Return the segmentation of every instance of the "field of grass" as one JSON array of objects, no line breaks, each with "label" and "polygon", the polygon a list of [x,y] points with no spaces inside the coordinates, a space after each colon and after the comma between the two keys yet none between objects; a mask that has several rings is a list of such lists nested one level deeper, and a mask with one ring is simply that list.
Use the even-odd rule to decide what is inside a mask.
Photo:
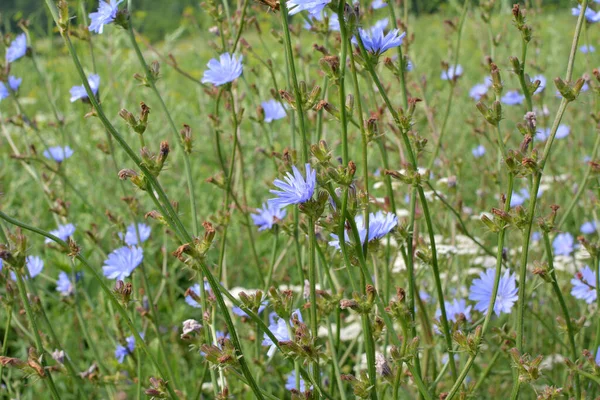
[{"label": "field of grass", "polygon": [[[278,11],[248,0],[226,10],[212,2],[187,11],[182,27],[157,44],[136,33],[136,12],[131,13],[132,31],[107,23],[102,34],[89,33],[76,0],[69,8],[71,30],[43,38],[26,28],[28,53],[0,69],[0,80],[8,86],[8,75],[23,78],[20,88],[0,101],[0,284],[1,397],[14,399],[53,398],[297,398],[445,398],[586,398],[600,396],[600,368],[595,360],[600,343],[600,310],[595,296],[600,255],[598,230],[598,132],[600,83],[592,71],[600,65],[600,51],[583,53],[579,47],[599,43],[598,25],[582,23],[567,10],[525,9],[531,41],[523,42],[519,19],[505,6],[447,5],[442,13],[416,18],[397,3],[393,9],[406,36],[401,48],[413,69],[395,74],[387,67],[400,68],[397,48],[367,59],[351,41],[355,18],[347,11],[347,40],[318,24],[305,30],[306,11],[291,17],[288,31]],[[286,208],[287,216],[261,232],[250,217],[275,194],[268,192],[295,164],[303,174],[306,161],[317,171],[317,187],[310,200]],[[142,244],[143,260],[124,280],[126,287],[104,276],[109,254],[118,248],[137,249],[123,235],[132,223],[146,223],[152,231]],[[480,309],[471,297],[481,273],[489,272],[493,281],[507,272],[515,279],[519,299],[497,314]],[[201,82],[208,61],[231,49],[243,58],[243,75],[223,87]],[[380,211],[398,217],[397,225],[362,246],[354,239],[363,217]],[[524,92],[512,56],[524,61],[525,78],[544,75],[547,86],[519,104],[493,103],[511,91]],[[481,99],[482,106],[502,108],[502,119],[486,121],[469,91],[490,76],[490,61],[499,67],[499,78]],[[70,101],[70,88],[83,84],[74,56],[86,74],[99,74],[97,101]],[[150,108],[146,131],[139,136],[118,113],[124,108],[138,118],[141,101]],[[307,92],[304,111],[287,103],[297,101],[287,53],[286,33],[290,33],[296,79]],[[342,80],[348,107],[340,105],[339,63],[333,62],[336,76],[324,74],[325,56],[348,56]],[[269,123],[262,121],[259,105],[270,99],[284,102],[287,116]],[[364,3],[357,23],[365,29],[390,16],[389,7],[373,10]],[[572,102],[556,94],[555,77],[566,79],[568,87],[583,77],[585,86]],[[69,223],[76,227],[69,243],[48,241],[42,234]],[[43,154],[52,146],[70,146],[73,155],[60,163]],[[142,165],[152,170],[159,154],[166,155],[164,140],[170,145],[166,162],[147,177],[136,162],[143,146]],[[192,152],[184,151],[178,131],[186,124],[191,128]],[[444,69],[458,62],[464,71],[456,80],[440,79]],[[141,67],[140,59],[161,63],[157,81]],[[267,325],[281,346],[273,354],[263,342]],[[40,256],[45,268],[37,275],[24,256]],[[230,309],[240,300],[254,312],[242,318]],[[182,323],[192,318],[203,326],[182,336]],[[340,249],[327,242],[344,230],[348,242]],[[60,271],[72,282],[65,293],[56,290]],[[191,295],[188,289],[208,278],[206,289]],[[257,314],[257,289],[268,302]],[[537,124],[528,128],[525,113],[535,112]],[[501,284],[497,303],[511,291]],[[446,316],[440,313],[440,292],[446,304]],[[143,232],[129,230],[135,243]],[[479,157],[472,152],[480,145],[486,149]],[[528,195],[539,185],[537,201]],[[585,300],[574,288],[587,290]],[[7,47],[19,32],[7,36]]]}]

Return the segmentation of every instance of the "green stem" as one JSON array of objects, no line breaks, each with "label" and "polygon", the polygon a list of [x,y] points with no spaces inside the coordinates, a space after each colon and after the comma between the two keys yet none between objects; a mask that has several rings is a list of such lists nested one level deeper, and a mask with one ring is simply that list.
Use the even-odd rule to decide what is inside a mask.
[{"label": "green stem", "polygon": [[431,264],[438,298],[440,306],[442,327],[446,343],[452,377],[456,380],[457,376],[456,363],[453,362],[453,354],[452,338],[446,312],[444,297],[439,271],[433,226],[423,188],[420,186],[417,187],[423,210],[429,235],[431,250]]},{"label": "green stem", "polygon": [[[586,171],[581,181],[578,186],[578,190],[566,209],[555,228],[559,230],[566,221],[585,190],[587,184],[592,170],[592,164],[588,164]],[[600,134],[597,132],[593,148],[591,155],[592,160],[596,155],[600,146]]]},{"label": "green stem", "polygon": [[[139,345],[144,350],[163,379],[168,379],[162,368],[139,333],[126,311],[114,294],[106,285],[96,269],[91,266],[87,259],[78,252],[75,256],[95,279],[100,286],[105,295],[109,298],[111,302],[132,332],[136,340],[136,345]],[[53,235],[45,231],[27,224],[15,219],[0,211],[0,218],[11,224],[43,236],[50,239],[59,245],[65,250],[70,251],[68,243]],[[171,384],[166,382],[168,393],[175,399],[179,399],[174,391]],[[24,307],[30,308],[29,304],[27,301]],[[35,335],[40,336],[36,329]]]},{"label": "green stem", "polygon": [[[488,329],[493,313],[499,286],[501,275],[503,251],[507,226],[503,226],[500,231],[498,239],[496,261],[496,268],[493,288],[488,307],[482,327],[481,340],[482,341]],[[480,347],[477,347],[475,354],[471,355],[468,359],[460,373],[458,378],[455,382],[448,394],[447,399],[450,400],[456,395],[474,362],[477,355],[478,355]],[[512,196],[514,180],[513,174],[509,172],[508,185],[504,210],[507,213],[510,209],[510,203]]]},{"label": "green stem", "polygon": [[280,6],[281,16],[284,35],[284,41],[289,71],[295,97],[295,105],[298,117],[302,142],[302,159],[304,163],[308,163],[309,159],[307,135],[304,118],[304,106],[297,78],[290,33],[288,22],[288,10],[286,1],[281,1]]},{"label": "green stem", "polygon": [[[318,307],[316,293],[316,285],[317,277],[315,261],[315,254],[317,243],[316,244],[315,225],[315,221],[314,217],[310,216],[308,218],[309,253],[309,271],[310,299],[310,309],[311,331],[312,336],[315,346],[318,339],[318,320],[319,322],[318,313]],[[320,381],[320,369],[317,355],[317,359],[313,364],[313,375],[315,380]]]},{"label": "green stem", "polygon": [[50,370],[45,369],[46,364],[44,355],[48,353],[44,349],[42,340],[31,307],[29,299],[27,298],[27,294],[23,279],[22,270],[17,270],[15,274],[17,279],[17,284],[19,295],[24,306],[29,323],[35,339],[35,344],[38,355],[41,357],[40,362],[45,371],[46,377],[43,379],[50,391],[52,396],[55,400],[60,400],[60,396],[55,386]]},{"label": "green stem", "polygon": [[[568,309],[558,282],[553,263],[552,247],[550,241],[549,235],[547,231],[543,231],[543,236],[545,248],[548,259],[548,265],[552,281],[552,287],[562,310],[567,328],[567,333],[571,350],[571,356],[574,362],[578,357],[575,341],[575,335]],[[576,399],[581,399],[581,391],[579,379],[577,375],[575,375],[575,381]]]},{"label": "green stem", "polygon": [[[440,150],[450,113],[454,96],[454,92],[458,77],[454,77],[448,81],[450,87],[447,101],[446,102],[446,108],[438,138],[428,165],[427,169],[431,170]],[[459,55],[462,33],[464,24],[467,14],[470,0],[465,0],[459,23],[457,41],[455,52],[454,63],[452,67],[455,68],[458,66]]]},{"label": "green stem", "polygon": [[[1,355],[6,357],[7,353],[8,343],[8,339],[12,318],[12,305],[8,306],[7,307],[7,315],[4,336],[2,346],[2,351]],[[0,363],[0,384],[2,381],[2,376],[4,365]]]},{"label": "green stem", "polygon": [[[150,71],[136,40],[131,21],[129,21],[129,27],[128,31],[131,43],[137,56],[139,63],[143,70],[146,76],[146,80],[159,102],[163,111],[166,116],[174,136],[176,142],[183,152],[188,190],[190,198],[190,208],[194,235],[198,235],[199,231],[199,227],[196,209],[196,204],[192,173],[190,164],[189,155],[184,149],[180,139],[178,130],[166,105],[155,84],[155,78],[150,75]],[[131,8],[131,0],[128,3],[128,8]]]},{"label": "green stem", "polygon": [[[559,125],[569,101],[563,97],[551,129],[550,136],[546,143],[542,158],[538,165],[538,171],[534,178],[534,184],[531,191],[529,217],[527,230],[530,232],[537,196],[537,192],[545,164],[549,156],[551,148],[553,142]],[[583,0],[581,6],[581,12],[578,18],[567,66],[567,71],[565,80],[568,82],[572,79],[573,66],[577,49],[578,42],[585,19],[585,12],[587,8],[588,0]],[[458,379],[455,383],[446,399],[450,400],[455,396],[474,361],[477,353],[468,359]],[[504,228],[500,233],[502,240],[501,244],[499,238],[496,279],[499,280],[501,253],[504,240],[503,236]],[[505,211],[508,211],[512,192],[512,175],[509,175],[509,182],[510,190],[507,195]],[[522,317],[524,313],[524,302],[520,302],[524,296],[523,289],[519,295],[519,315]],[[526,269],[527,255],[527,251],[523,249],[524,256],[522,258],[521,270]],[[491,306],[488,311],[482,332],[482,339],[485,334],[488,320],[488,314],[491,318]],[[513,394],[518,395],[518,388],[519,384],[518,379],[514,381]],[[497,287],[493,292],[491,300],[495,301],[497,291]],[[517,329],[517,338],[523,334]],[[520,323],[521,319],[519,316],[516,323]],[[518,282],[524,286],[524,281]]]}]

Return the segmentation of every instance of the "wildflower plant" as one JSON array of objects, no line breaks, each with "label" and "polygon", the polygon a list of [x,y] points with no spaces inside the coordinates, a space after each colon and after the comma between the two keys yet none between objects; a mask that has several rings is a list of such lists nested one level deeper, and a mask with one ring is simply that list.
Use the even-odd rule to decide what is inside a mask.
[{"label": "wildflower plant", "polygon": [[47,30],[35,19],[17,21],[18,32],[3,32],[4,60],[0,64],[0,296],[3,325],[0,384],[13,398],[48,392],[51,399],[100,397],[308,399],[457,398],[591,398],[598,397],[600,332],[600,246],[597,229],[600,73],[593,65],[599,6],[587,0],[551,11],[540,4],[528,9],[492,1],[458,1],[429,17],[418,16],[420,3],[376,1],[364,4],[324,0],[214,2],[186,8],[182,19],[161,15],[163,21],[177,20],[178,29],[161,44],[147,38],[154,28],[145,18],[153,6],[130,0],[100,0],[92,4],[44,0],[56,30]]}]

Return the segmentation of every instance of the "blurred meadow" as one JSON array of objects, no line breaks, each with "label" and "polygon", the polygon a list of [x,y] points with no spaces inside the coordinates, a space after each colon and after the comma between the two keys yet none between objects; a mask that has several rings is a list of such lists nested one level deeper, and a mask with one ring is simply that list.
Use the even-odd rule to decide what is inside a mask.
[{"label": "blurred meadow", "polygon": [[[302,136],[287,48],[280,11],[255,1],[182,5],[180,14],[166,11],[158,18],[170,21],[153,34],[154,4],[131,1],[119,4],[119,14],[132,31],[119,26],[119,17],[99,34],[88,32],[89,13],[97,10],[97,2],[46,0],[71,17],[61,37],[44,1],[36,9],[6,16],[14,4],[0,5],[5,49],[24,29],[29,52],[16,62],[5,61],[0,78],[8,87],[8,76],[23,78],[19,88],[0,100],[0,258],[5,259],[0,279],[1,397],[14,399],[53,398],[260,398],[445,398],[565,398],[590,399],[600,395],[599,318],[595,291],[598,269],[598,144],[600,51],[580,51],[598,44],[600,33],[594,21],[579,23],[569,4],[526,2],[516,12],[509,2],[444,2],[417,16],[413,4],[393,3],[377,10],[361,2],[359,15],[346,9],[347,47],[339,32],[301,12],[288,18],[297,80],[315,93],[302,113],[319,188],[304,207],[287,206],[287,215],[260,232],[250,216],[275,195],[269,192],[294,164],[305,175]],[[100,75],[97,97],[103,113],[137,155],[145,145],[154,163],[162,141],[169,141],[168,157],[157,178],[172,202],[178,218],[200,247],[188,254],[153,182],[146,191],[123,178],[143,173],[114,137],[89,100],[71,102],[70,89],[83,83],[63,38],[69,37],[85,74]],[[486,271],[526,275],[526,285],[517,279],[519,300],[525,286],[526,300],[496,314],[474,307],[473,284]],[[342,204],[322,194],[347,196],[351,218],[381,211],[398,216],[394,228],[367,244],[346,238],[349,256],[330,243],[330,235],[355,229],[338,211]],[[389,32],[392,6],[404,37],[400,63],[395,48],[378,57],[365,58],[356,44],[349,43],[356,26],[367,28],[387,17]],[[114,249],[141,244],[141,233],[127,228],[135,222],[152,228],[143,246],[143,263],[122,281],[133,285],[130,293],[102,270]],[[266,311],[258,308],[261,299],[241,300],[263,323],[234,312],[230,326],[212,285],[206,287],[207,300],[187,290],[205,279],[206,268],[235,300],[262,290]],[[475,105],[480,100],[490,108],[508,92],[524,90],[512,56],[522,61],[526,45],[525,78],[544,76],[545,90],[529,86],[533,106],[501,100],[501,120],[490,123]],[[201,82],[210,60],[233,48],[242,56],[243,74],[223,87]],[[18,236],[15,220],[49,232],[69,222],[76,227],[66,248],[26,229]],[[350,106],[341,112],[338,62],[332,74],[323,59],[342,53],[348,56],[344,88]],[[119,113],[123,108],[138,116],[141,101],[150,108],[146,130],[139,136]],[[553,80],[566,75],[575,36],[578,32],[569,86],[577,98],[558,93]],[[265,123],[261,101],[283,101],[286,117]],[[148,65],[159,62],[154,91],[132,45],[133,34]],[[271,354],[263,327],[273,330],[285,318],[284,334],[274,334],[285,346]],[[393,106],[407,124],[401,124],[387,106],[367,66],[371,62]],[[471,89],[489,77],[492,61],[501,75],[475,100]],[[467,301],[453,312],[446,304],[449,329],[441,319],[438,282],[446,302]],[[60,163],[43,153],[54,146],[70,146],[72,155]],[[172,126],[178,131],[188,124],[193,145],[189,156]],[[41,257],[44,270],[34,277],[29,263],[21,255]],[[130,346],[131,327],[114,302],[120,303],[140,337]],[[440,79],[457,62],[464,70],[453,80]],[[70,290],[56,291],[59,272],[66,272]],[[349,160],[356,162],[351,184],[342,180]],[[182,332],[182,322],[192,318],[204,327]],[[533,206],[529,193],[538,178],[540,190]],[[371,279],[378,298],[374,304],[365,286]],[[414,150],[419,171],[413,174],[408,153]],[[511,205],[506,205],[507,185],[514,180]],[[535,127],[527,126],[526,112],[535,112]],[[547,138],[555,139],[541,168]],[[524,43],[523,13],[532,38]],[[223,357],[242,354],[247,366]],[[319,141],[326,141],[328,155],[319,154]],[[339,3],[331,2],[325,12],[333,16]],[[370,130],[365,144],[359,120]],[[100,275],[97,280],[76,252]],[[355,60],[359,93],[351,74]],[[234,327],[240,341],[226,339]],[[138,236],[131,244],[125,238],[126,231]],[[233,166],[230,190],[225,174]],[[576,280],[589,292],[582,298]],[[448,340],[455,362],[449,362]],[[405,136],[414,149],[407,152]],[[592,273],[581,278],[586,265]],[[224,296],[230,314],[231,298]]]}]

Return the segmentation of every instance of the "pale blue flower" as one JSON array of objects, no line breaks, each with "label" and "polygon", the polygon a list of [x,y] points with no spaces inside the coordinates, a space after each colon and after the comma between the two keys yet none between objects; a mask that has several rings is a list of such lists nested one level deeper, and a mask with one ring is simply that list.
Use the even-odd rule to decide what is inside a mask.
[{"label": "pale blue flower", "polygon": [[[526,188],[522,188],[517,192],[513,192],[511,198],[510,206],[511,208],[516,207],[523,204],[524,202],[530,198],[530,196],[529,192]],[[541,197],[544,191],[542,187],[538,188],[538,192],[536,197],[539,198]]]},{"label": "pale blue flower", "polygon": [[39,257],[35,256],[27,256],[26,259],[26,265],[28,269],[29,273],[29,276],[32,278],[40,274],[44,268],[44,264],[43,260]]},{"label": "pale blue flower", "polygon": [[556,139],[560,139],[564,138],[570,134],[570,127],[566,125],[562,125],[561,123],[557,129],[555,137]]},{"label": "pale blue flower", "polygon": [[337,14],[333,13],[331,15],[327,15],[325,12],[310,16],[309,21],[305,21],[303,27],[307,30],[311,30],[315,20],[316,21],[322,21],[326,16],[328,20],[328,27],[329,31],[340,31],[339,18]]},{"label": "pale blue flower", "polygon": [[[49,233],[55,236],[64,241],[67,241],[68,238],[74,234],[76,228],[73,224],[69,223],[70,224],[60,225],[59,224],[58,229],[50,231]],[[54,241],[46,237],[45,243],[51,243]]]},{"label": "pale blue flower", "polygon": [[[81,99],[81,100],[88,99],[88,95],[83,84],[79,86],[73,86],[70,90],[70,101],[74,102]],[[100,81],[100,76],[96,74],[89,74],[88,77],[88,83],[93,94],[96,96],[98,92]]]},{"label": "pale blue flower", "polygon": [[10,75],[8,78],[8,84],[11,90],[14,92],[18,91],[19,88],[22,82],[22,78],[18,78],[14,76]]},{"label": "pale blue flower", "polygon": [[[291,340],[290,339],[288,328],[286,322],[281,318],[272,313],[269,317],[270,324],[268,328],[275,337],[278,342]],[[276,345],[265,332],[263,339],[262,346],[271,346],[267,354],[271,358],[277,349]],[[302,315],[299,309],[298,309],[293,312],[293,315],[296,315],[299,321],[303,323]]]},{"label": "pale blue flower", "polygon": [[509,105],[516,105],[521,104],[525,100],[525,96],[514,89],[513,91],[508,91],[501,99],[502,103]]},{"label": "pale blue flower", "polygon": [[[232,307],[232,312],[236,315],[242,317],[247,317],[248,315],[245,311],[240,308],[240,307],[236,306]],[[257,314],[261,314],[267,306],[268,304],[268,300],[263,300],[265,301],[262,301],[257,311]]]},{"label": "pale blue flower", "polygon": [[274,224],[286,217],[286,211],[274,206],[270,203],[266,204],[263,203],[262,209],[257,209],[257,214],[251,214],[254,224],[259,227],[259,231],[267,230],[272,228]]},{"label": "pale blue flower", "polygon": [[566,232],[565,233],[561,233],[556,236],[553,242],[553,247],[555,255],[563,255],[567,256],[571,254],[574,250],[574,238],[570,233]]},{"label": "pale blue flower", "polygon": [[541,75],[535,75],[531,80],[531,82],[535,82],[538,80],[540,81],[540,85],[538,87],[533,94],[540,93],[546,88],[547,82],[545,76]]},{"label": "pale blue flower", "polygon": [[292,167],[293,173],[286,173],[285,181],[278,179],[274,180],[274,185],[282,190],[271,190],[269,191],[279,197],[268,200],[269,206],[280,209],[293,204],[301,204],[310,200],[314,192],[316,184],[316,171],[312,169],[310,164],[306,162],[305,166],[306,178],[304,178],[295,166]]},{"label": "pale blue flower", "polygon": [[104,25],[108,24],[114,21],[115,18],[118,11],[118,5],[124,0],[110,0],[110,2],[104,0],[100,0],[99,7],[97,11],[89,14],[90,22],[89,31],[98,33],[102,35]]},{"label": "pale blue flower", "polygon": [[[368,241],[379,239],[386,235],[397,226],[398,221],[397,216],[391,213],[384,214],[381,210],[376,213],[370,213],[369,218]],[[367,239],[367,231],[363,215],[360,214],[355,216],[355,221],[361,243],[362,245]],[[339,236],[335,234],[330,235],[334,240],[330,241],[329,244],[337,249],[340,249]],[[354,237],[350,238],[350,233],[346,230],[344,233],[344,238],[346,243],[352,243]]]},{"label": "pale blue flower", "polygon": [[472,153],[475,158],[479,158],[485,155],[486,151],[485,147],[482,145],[478,145],[478,146],[472,149]]},{"label": "pale blue flower", "polygon": [[481,84],[477,84],[470,89],[469,94],[470,97],[477,101],[481,99],[487,92],[489,88],[489,86],[484,83],[483,84],[479,83]]},{"label": "pale blue flower", "polygon": [[[366,50],[371,53],[377,56],[392,48],[397,47],[402,45],[403,39],[406,35],[406,32],[400,33],[399,29],[394,29],[385,34],[384,30],[389,20],[385,19],[377,22],[375,26],[368,30],[358,29],[360,36]],[[356,38],[352,38],[352,42],[357,43]]]},{"label": "pale blue flower", "polygon": [[4,99],[9,97],[10,96],[10,92],[9,91],[3,82],[0,81],[0,102]]},{"label": "pale blue flower", "polygon": [[263,108],[265,116],[264,121],[268,123],[272,122],[272,121],[281,119],[286,117],[286,112],[284,108],[281,103],[273,99],[269,100],[261,103],[261,107]]},{"label": "pale blue flower", "polygon": [[330,0],[288,0],[287,4],[289,12],[289,15],[294,15],[304,10],[308,11],[310,15],[314,17],[322,12],[326,5],[332,1]]},{"label": "pale blue flower", "polygon": [[232,82],[242,74],[243,70],[242,61],[244,56],[240,56],[238,60],[235,55],[231,55],[227,52],[219,56],[219,60],[215,59],[211,59],[207,64],[208,70],[205,71],[202,79],[202,83],[211,83],[216,86],[220,86]]},{"label": "pale blue flower", "polygon": [[55,161],[60,163],[66,159],[70,158],[74,153],[72,149],[68,146],[63,147],[59,146],[55,146],[49,148],[43,152],[44,157]]},{"label": "pale blue flower", "polygon": [[109,254],[107,259],[104,263],[103,270],[104,276],[109,279],[122,280],[130,276],[134,269],[140,265],[143,259],[143,251],[142,247],[132,246],[133,247],[125,246],[115,250]]},{"label": "pale blue flower", "polygon": [[128,226],[125,235],[121,232],[118,233],[119,238],[124,241],[127,245],[132,246],[138,245],[138,231],[140,237],[141,243],[145,242],[150,236],[151,232],[151,227],[146,224],[142,223],[137,223],[137,233],[136,231],[136,227],[133,223]]},{"label": "pale blue flower", "polygon": [[595,48],[593,45],[584,45],[579,48],[579,50],[584,54],[591,53],[595,52],[596,49]]},{"label": "pale blue flower", "polygon": [[[567,137],[570,133],[570,127],[566,125],[562,124],[557,128],[557,130],[555,135],[555,139],[561,139]],[[542,141],[546,141],[550,136],[551,130],[551,128],[542,128],[540,131],[536,132],[535,138],[538,140]]]},{"label": "pale blue flower", "polygon": [[597,229],[596,222],[594,221],[589,221],[582,224],[582,226],[580,228],[580,232],[584,234],[592,234],[597,231],[595,230]]},{"label": "pale blue flower", "polygon": [[56,290],[63,296],[68,296],[72,294],[73,292],[73,285],[67,273],[63,271],[61,271],[56,282]]},{"label": "pale blue flower", "polygon": [[[24,275],[25,280],[29,277],[33,278],[40,274],[44,268],[44,264],[43,260],[39,257],[30,255],[26,257],[26,265],[29,275],[30,276]],[[17,279],[14,271],[11,271],[10,274],[13,281],[16,281]]]},{"label": "pale blue flower", "polygon": [[596,365],[600,366],[600,346],[599,346],[596,352],[595,361]]},{"label": "pale blue flower", "polygon": [[398,220],[397,216],[395,214],[389,213],[384,214],[382,211],[378,211],[376,214],[371,213],[369,217],[369,241],[381,238],[389,233],[393,229],[397,226]]},{"label": "pale blue flower", "polygon": [[388,4],[382,0],[374,0],[373,2],[372,0],[371,7],[373,9],[380,9],[386,7]]},{"label": "pale blue flower", "polygon": [[537,232],[533,232],[531,236],[531,240],[534,242],[536,242],[540,241],[542,237],[541,233],[536,231]]},{"label": "pale blue flower", "polygon": [[529,193],[527,189],[523,188],[517,192],[513,192],[511,198],[510,206],[511,208],[516,207],[522,205],[525,201],[529,199]]},{"label": "pale blue flower", "polygon": [[[453,322],[458,322],[459,318],[462,313],[468,322],[471,318],[470,312],[473,306],[467,306],[465,299],[457,300],[455,299],[451,302],[445,301],[445,308],[446,312],[447,320]],[[441,308],[436,311],[435,317],[439,319],[441,316]]]},{"label": "pale blue flower", "polygon": [[[477,302],[474,309],[483,313],[487,313],[489,305],[491,300],[495,277],[495,269],[489,269],[480,273],[480,277],[474,280],[470,288],[469,300]],[[494,313],[498,316],[502,313],[510,313],[511,309],[518,298],[516,284],[516,274],[511,274],[507,269],[500,279],[497,295],[493,309]]]},{"label": "pale blue flower", "polygon": [[591,270],[587,265],[582,270],[576,273],[574,278],[570,281],[573,286],[571,291],[571,295],[576,298],[586,301],[587,304],[591,304],[595,302],[597,294],[596,289],[596,273]]},{"label": "pale blue flower", "polygon": [[133,354],[133,353],[135,349],[135,338],[133,335],[126,338],[126,345],[124,346],[120,344],[117,344],[115,352],[115,357],[119,363],[123,363],[124,360],[127,355]]},{"label": "pale blue flower", "polygon": [[[188,295],[184,297],[187,304],[195,308],[201,308],[201,304],[196,301],[191,295]],[[192,292],[194,293],[196,297],[201,297],[201,292],[200,285],[197,283],[188,289]],[[204,280],[204,288],[206,293],[207,293],[211,290],[208,282]]]},{"label": "pale blue flower", "polygon": [[[293,370],[292,371],[288,377],[287,376],[285,387],[288,391],[294,390],[297,388],[296,383],[296,372],[297,371]],[[299,391],[303,393],[306,392],[306,385],[304,380],[300,376],[299,385]]]},{"label": "pale blue flower", "polygon": [[460,65],[450,65],[447,70],[442,71],[441,75],[441,79],[444,80],[452,80],[462,76],[462,75],[464,71],[462,66]]},{"label": "pale blue flower", "polygon": [[26,55],[27,51],[27,38],[25,33],[17,35],[15,39],[11,42],[9,46],[6,50],[6,62],[11,63],[22,57]]},{"label": "pale blue flower", "polygon": [[[600,13],[596,13],[594,10],[589,7],[587,7],[585,13],[585,17],[588,22],[593,23],[600,21]],[[579,4],[577,8],[572,8],[572,15],[574,16],[578,16],[580,15],[582,6],[580,5]]]}]

